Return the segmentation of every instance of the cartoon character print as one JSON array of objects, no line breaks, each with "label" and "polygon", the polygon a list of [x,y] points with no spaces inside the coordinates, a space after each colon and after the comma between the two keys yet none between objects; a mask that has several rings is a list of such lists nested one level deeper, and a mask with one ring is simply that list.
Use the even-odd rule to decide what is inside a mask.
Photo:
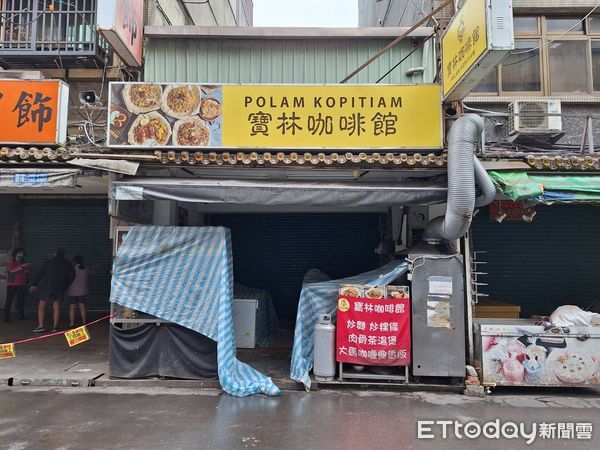
[{"label": "cartoon character print", "polygon": [[526,379],[528,383],[537,384],[542,382],[545,372],[546,354],[548,349],[534,344],[530,344],[526,349],[525,354],[525,358],[523,362],[524,370],[525,368]]}]

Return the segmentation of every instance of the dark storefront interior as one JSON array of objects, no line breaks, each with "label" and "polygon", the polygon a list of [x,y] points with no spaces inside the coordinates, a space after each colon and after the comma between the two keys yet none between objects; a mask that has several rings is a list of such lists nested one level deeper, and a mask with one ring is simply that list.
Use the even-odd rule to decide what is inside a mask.
[{"label": "dark storefront interior", "polygon": [[[109,237],[109,222],[106,199],[89,198],[85,199],[3,196],[2,201],[6,206],[0,220],[3,237],[3,250],[10,251],[16,233],[20,234],[20,241],[25,250],[25,261],[32,264],[29,279],[30,283],[34,280],[46,259],[50,258],[59,247],[66,249],[66,257],[70,260],[77,255],[83,256],[86,263],[94,269],[90,277],[90,292],[87,305],[90,311],[109,311],[110,273],[112,258],[112,249]],[[30,317],[37,306],[37,299],[34,294],[27,294],[26,309]]]},{"label": "dark storefront interior", "polygon": [[498,222],[490,218],[488,208],[483,208],[473,221],[472,232],[475,251],[487,252],[478,256],[487,263],[482,271],[488,274],[480,278],[481,282],[490,283],[483,290],[492,299],[516,304],[522,306],[521,317],[533,315],[550,315],[559,305],[570,304],[586,309],[599,300],[597,294],[600,289],[600,280],[598,276],[598,256],[600,252],[599,227],[600,207],[588,205],[553,205],[536,207],[537,212],[532,223],[518,222]]},{"label": "dark storefront interior", "polygon": [[386,216],[378,214],[219,214],[210,216],[210,225],[225,226],[231,230],[235,282],[270,291],[279,319],[284,323],[294,323],[303,278],[307,271],[314,268],[319,269],[334,279],[343,278],[368,271],[380,266],[380,257],[374,251],[381,239],[379,222]]}]

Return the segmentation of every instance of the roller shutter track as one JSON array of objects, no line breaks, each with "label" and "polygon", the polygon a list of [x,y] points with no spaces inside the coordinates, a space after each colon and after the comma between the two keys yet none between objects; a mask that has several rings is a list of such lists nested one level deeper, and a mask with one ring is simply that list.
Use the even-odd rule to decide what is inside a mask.
[{"label": "roller shutter track", "polygon": [[234,276],[236,281],[246,285],[269,290],[274,300],[275,307],[280,318],[286,320],[295,320],[298,302],[303,277],[310,268],[318,268],[334,278],[346,277],[357,274],[376,268],[379,264],[379,257],[373,251],[380,241],[379,222],[381,216],[376,214],[232,214],[232,215],[211,215],[211,225],[221,225],[231,229],[234,264]]},{"label": "roller shutter track", "polygon": [[[31,273],[36,277],[43,263],[59,247],[65,247],[69,261],[77,254],[82,254],[86,262],[96,266],[96,271],[90,278],[90,293],[88,300],[88,309],[105,311],[109,309],[111,254],[111,242],[109,238],[109,222],[106,200],[89,199],[85,200],[23,200],[23,239],[27,254],[27,261],[33,264]],[[36,298],[29,297],[27,303],[27,310],[35,309]]]},{"label": "roller shutter track", "polygon": [[573,304],[584,308],[600,298],[600,207],[585,205],[555,205],[551,206],[538,206],[533,223],[499,223],[490,219],[488,210],[484,209],[475,218],[472,229],[475,250],[489,252],[479,257],[489,263],[480,269],[489,274],[479,279],[490,284],[483,288],[492,298],[522,305],[522,318],[535,314],[550,314],[557,307],[563,304]]}]

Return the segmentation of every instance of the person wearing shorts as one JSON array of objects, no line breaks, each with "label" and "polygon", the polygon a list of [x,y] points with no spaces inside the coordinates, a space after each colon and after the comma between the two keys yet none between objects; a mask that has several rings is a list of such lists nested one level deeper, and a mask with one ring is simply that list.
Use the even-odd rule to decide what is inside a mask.
[{"label": "person wearing shorts", "polygon": [[84,260],[82,256],[78,255],[73,258],[75,276],[67,291],[67,295],[69,306],[69,314],[70,322],[69,327],[75,327],[76,306],[79,305],[79,310],[81,315],[82,325],[87,322],[85,303],[89,292],[88,281],[89,281],[90,269],[84,264]]},{"label": "person wearing shorts", "polygon": [[59,331],[60,313],[60,303],[64,300],[66,291],[72,282],[75,276],[73,265],[65,258],[65,249],[58,248],[53,258],[46,260],[38,276],[29,290],[33,293],[37,291],[37,285],[44,280],[45,287],[39,300],[38,309],[38,326],[32,331],[37,333],[46,331],[44,327],[44,322],[47,303],[53,304],[53,332]]}]

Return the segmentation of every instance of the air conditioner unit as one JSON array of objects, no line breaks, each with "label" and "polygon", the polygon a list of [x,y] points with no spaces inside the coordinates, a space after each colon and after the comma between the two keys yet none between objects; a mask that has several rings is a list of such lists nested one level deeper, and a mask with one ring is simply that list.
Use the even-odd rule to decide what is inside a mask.
[{"label": "air conditioner unit", "polygon": [[528,100],[524,101],[516,101],[509,104],[509,135],[545,135],[562,133],[561,102],[558,100]]}]

